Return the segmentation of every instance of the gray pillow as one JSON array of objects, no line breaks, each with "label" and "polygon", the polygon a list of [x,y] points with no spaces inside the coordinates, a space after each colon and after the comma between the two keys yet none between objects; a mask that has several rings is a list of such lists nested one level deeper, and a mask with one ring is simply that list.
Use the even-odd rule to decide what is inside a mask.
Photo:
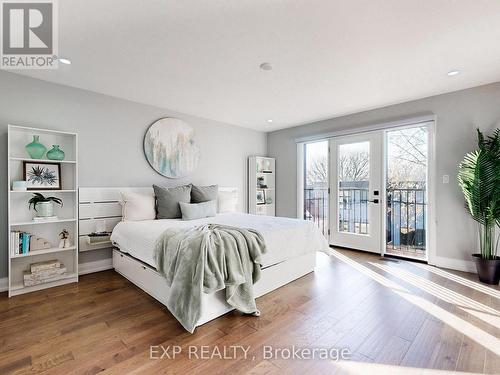
[{"label": "gray pillow", "polygon": [[170,219],[181,218],[182,215],[179,204],[181,202],[189,203],[191,200],[191,185],[180,186],[169,188],[153,185],[156,198],[156,203],[157,219]]},{"label": "gray pillow", "polygon": [[179,203],[182,214],[182,220],[191,220],[203,218],[216,216],[216,201],[214,200],[200,203],[194,203],[190,204],[181,202]]},{"label": "gray pillow", "polygon": [[218,185],[200,186],[192,185],[191,196],[191,203],[200,203],[209,201],[213,200],[217,200],[218,194]]}]

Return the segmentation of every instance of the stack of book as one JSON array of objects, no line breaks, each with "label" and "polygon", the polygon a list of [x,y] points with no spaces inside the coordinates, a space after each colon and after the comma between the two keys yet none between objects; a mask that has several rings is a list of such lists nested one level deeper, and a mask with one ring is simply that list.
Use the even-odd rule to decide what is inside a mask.
[{"label": "stack of book", "polygon": [[11,248],[10,250],[12,255],[27,254],[30,250],[30,245],[31,237],[29,233],[23,232],[15,231],[11,233]]},{"label": "stack of book", "polygon": [[34,263],[30,265],[30,269],[23,274],[25,286],[32,286],[54,281],[64,278],[66,274],[66,269],[60,261],[56,260],[49,260],[47,261]]}]

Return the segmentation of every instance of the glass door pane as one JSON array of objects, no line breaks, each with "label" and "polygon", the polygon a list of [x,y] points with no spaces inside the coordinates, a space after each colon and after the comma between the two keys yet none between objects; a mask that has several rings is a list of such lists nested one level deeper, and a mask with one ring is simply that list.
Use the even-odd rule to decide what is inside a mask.
[{"label": "glass door pane", "polygon": [[369,234],[368,204],[370,171],[370,142],[366,141],[356,143],[340,144],[338,148],[337,170],[338,172],[338,216],[339,232],[346,232],[356,234]]},{"label": "glass door pane", "polygon": [[304,219],[314,221],[318,227],[327,238],[328,230],[329,226],[328,222],[329,202],[329,171],[328,165],[329,141],[318,141],[320,142],[309,143],[305,144],[304,188],[304,209],[303,214]]},{"label": "glass door pane", "polygon": [[386,196],[386,254],[426,260],[427,183],[428,153],[428,131],[426,125],[417,127],[386,131],[387,157]]}]

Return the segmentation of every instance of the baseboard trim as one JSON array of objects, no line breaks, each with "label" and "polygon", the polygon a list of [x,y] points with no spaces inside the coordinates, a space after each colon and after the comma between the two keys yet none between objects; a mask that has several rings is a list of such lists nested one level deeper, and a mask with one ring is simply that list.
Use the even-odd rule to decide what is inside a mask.
[{"label": "baseboard trim", "polygon": [[431,262],[429,260],[429,264],[442,268],[446,268],[460,271],[472,273],[476,274],[477,272],[474,262],[466,260],[451,258],[436,256],[434,256]]},{"label": "baseboard trim", "polygon": [[83,275],[91,273],[98,272],[106,270],[113,269],[113,267],[112,258],[109,258],[97,261],[87,262],[79,264],[79,275]]},{"label": "baseboard trim", "polygon": [[[433,262],[429,261],[429,264],[443,268],[445,268],[472,273],[477,273],[474,262],[470,261],[457,259],[444,257],[433,257]],[[79,264],[79,275],[83,275],[106,270],[113,269],[112,258],[83,263]],[[0,292],[8,291],[8,278],[0,278]]]},{"label": "baseboard trim", "polygon": [[0,278],[0,292],[3,292],[8,290],[8,279],[7,277],[5,278]]}]

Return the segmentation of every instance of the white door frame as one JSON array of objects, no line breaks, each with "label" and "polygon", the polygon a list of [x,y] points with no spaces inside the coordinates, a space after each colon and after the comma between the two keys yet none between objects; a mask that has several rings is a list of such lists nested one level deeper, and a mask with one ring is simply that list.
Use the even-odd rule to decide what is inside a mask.
[{"label": "white door frame", "polygon": [[305,159],[305,155],[304,150],[306,142],[301,143],[297,143],[297,209],[296,216],[299,220],[304,218],[303,209],[304,211],[304,189]]},{"label": "white door frame", "polygon": [[[436,246],[436,202],[435,198],[436,194],[437,177],[436,160],[436,140],[437,116],[431,114],[389,122],[381,123],[369,126],[353,128],[349,130],[345,130],[315,135],[296,139],[297,147],[297,218],[303,219],[302,211],[303,207],[304,147],[305,143],[311,143],[315,141],[323,141],[328,139],[345,135],[357,134],[379,130],[392,130],[396,128],[414,127],[420,124],[426,124],[428,128],[428,157],[427,196],[428,200],[426,244],[427,259],[428,263],[434,265],[437,259]],[[382,243],[383,255],[385,252],[385,243],[386,239],[384,234],[386,227],[385,218],[381,216],[383,230],[381,238]],[[386,199],[385,193],[381,195],[382,207],[386,207]],[[385,178],[384,178],[382,191],[385,192]],[[386,141],[384,136],[384,154],[386,150]],[[386,172],[386,164],[384,161],[384,177]],[[381,210],[381,215],[384,215],[385,210]]]}]

